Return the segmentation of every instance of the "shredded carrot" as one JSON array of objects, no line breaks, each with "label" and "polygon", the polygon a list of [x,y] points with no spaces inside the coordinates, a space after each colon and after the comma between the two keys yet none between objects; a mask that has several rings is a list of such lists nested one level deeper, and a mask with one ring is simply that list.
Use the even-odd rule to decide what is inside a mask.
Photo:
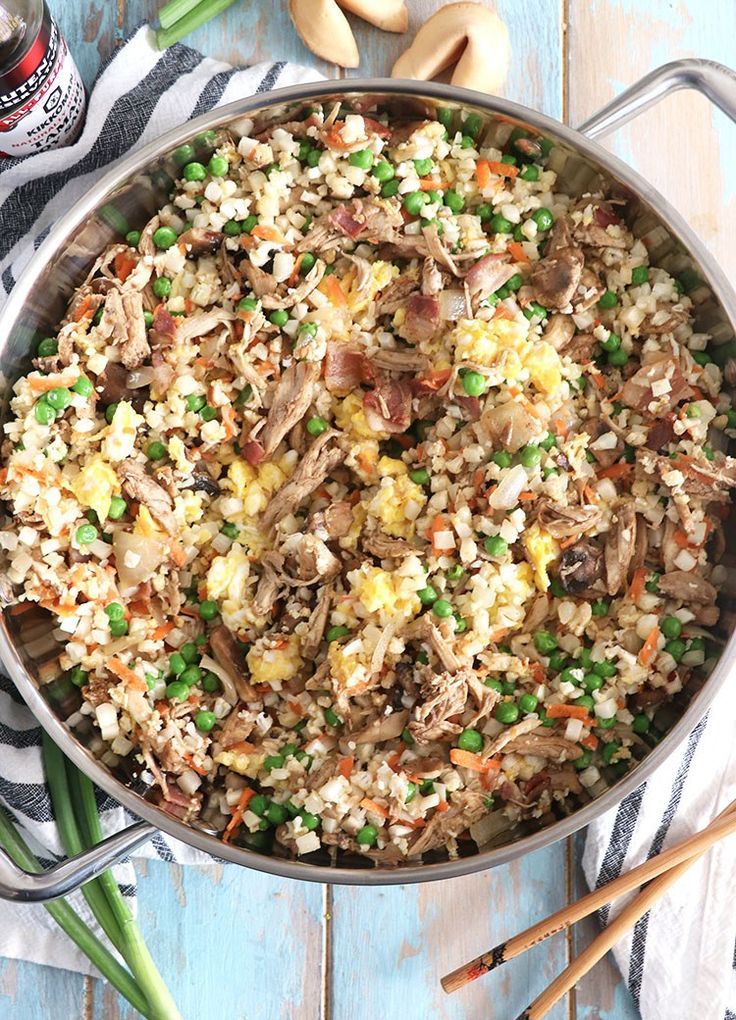
[{"label": "shredded carrot", "polygon": [[336,149],[340,151],[344,151],[350,148],[352,144],[344,141],[340,132],[345,123],[344,121],[335,121],[332,127],[323,137],[325,144],[330,148]]},{"label": "shredded carrot", "polygon": [[636,602],[644,592],[646,579],[648,573],[646,569],[642,568],[637,568],[634,573],[628,594],[632,601]]},{"label": "shredded carrot", "polygon": [[442,514],[438,514],[430,524],[427,532],[427,536],[432,545],[433,551],[436,555],[443,555],[450,551],[449,549],[438,549],[435,545],[435,538],[438,532],[449,531],[449,525]]},{"label": "shredded carrot", "polygon": [[401,758],[403,754],[403,750],[398,750],[391,754],[387,760],[387,763],[392,770],[392,771],[396,772],[400,770],[400,764]]},{"label": "shredded carrot", "polygon": [[600,498],[593,488],[588,484],[586,484],[583,489],[583,495],[587,503],[596,504],[600,502]]},{"label": "shredded carrot", "polygon": [[580,742],[583,746],[591,750],[595,750],[599,744],[599,740],[595,734],[591,733],[583,739]]},{"label": "shredded carrot", "polygon": [[677,529],[672,536],[675,543],[682,549],[687,548],[690,544],[689,538],[685,531]]},{"label": "shredded carrot", "polygon": [[170,552],[171,558],[177,567],[182,567],[186,563],[187,555],[182,545],[177,541],[172,541],[170,544]]},{"label": "shredded carrot", "polygon": [[63,387],[70,388],[77,380],[79,376],[79,371],[78,367],[73,367],[61,373],[37,377],[33,376],[28,376],[27,381],[30,388],[34,393],[43,393],[48,391],[57,387]]},{"label": "shredded carrot", "polygon": [[347,300],[342,288],[340,281],[333,275],[324,277],[318,289],[327,296],[329,300],[335,307],[347,307]]},{"label": "shredded carrot", "polygon": [[86,317],[88,312],[90,311],[91,299],[88,294],[80,303],[78,307],[75,310],[73,317],[74,321],[79,322],[82,318]]},{"label": "shredded carrot", "polygon": [[507,249],[511,254],[515,261],[520,262],[529,262],[529,258],[520,242],[514,241],[509,241],[507,245]]},{"label": "shredded carrot", "polygon": [[247,786],[243,791],[238,803],[232,813],[232,817],[225,830],[222,837],[222,842],[228,842],[231,836],[240,825],[244,814],[248,804],[256,792]]},{"label": "shredded carrot", "polygon": [[144,691],[148,690],[146,681],[138,676],[138,674],[127,666],[118,658],[113,656],[107,659],[104,666],[112,673],[134,690]]},{"label": "shredded carrot", "polygon": [[351,756],[341,758],[338,764],[338,770],[343,777],[349,780],[354,766],[354,758]]},{"label": "shredded carrot", "polygon": [[439,814],[448,810],[449,806],[448,802],[444,800],[440,800],[440,801],[436,806],[436,810]]},{"label": "shredded carrot", "polygon": [[555,434],[555,435],[565,437],[570,429],[563,418],[557,417],[552,419],[552,424]]},{"label": "shredded carrot", "polygon": [[659,627],[655,625],[650,632],[642,648],[639,653],[638,658],[639,663],[643,666],[648,666],[656,652],[660,633]]},{"label": "shredded carrot", "polygon": [[368,798],[363,798],[360,802],[360,806],[366,810],[383,818],[388,818],[388,810],[374,801]]},{"label": "shredded carrot", "polygon": [[477,161],[475,175],[478,186],[480,190],[483,190],[491,184],[492,176],[491,165],[488,160],[483,159]]},{"label": "shredded carrot", "polygon": [[136,260],[132,258],[123,251],[115,256],[114,262],[115,274],[123,283],[126,280],[137,264]]},{"label": "shredded carrot", "polygon": [[0,471],[0,485],[4,484],[7,480],[8,474],[8,469],[3,467]]},{"label": "shredded carrot", "polygon": [[564,550],[570,547],[579,541],[579,535],[575,535],[566,539],[560,540],[559,545],[561,550]]},{"label": "shredded carrot", "polygon": [[541,663],[530,661],[528,667],[532,679],[538,684],[543,684],[546,680],[546,675],[545,670]]},{"label": "shredded carrot", "polygon": [[206,776],[208,774],[208,770],[201,766],[196,765],[193,760],[193,756],[190,754],[186,754],[182,756],[184,761],[186,761],[189,767],[199,775],[202,776]]},{"label": "shredded carrot", "polygon": [[434,190],[439,191],[447,190],[450,186],[449,182],[441,180],[423,178],[419,182],[419,190],[424,191],[430,191]]},{"label": "shredded carrot", "polygon": [[236,415],[232,405],[223,405],[220,409],[222,423],[225,429],[225,439],[231,439],[237,433],[236,421]]},{"label": "shredded carrot", "polygon": [[265,224],[258,224],[251,230],[251,235],[259,239],[269,241],[280,244],[284,242],[284,236],[278,228]]},{"label": "shredded carrot", "polygon": [[431,371],[418,379],[425,390],[434,391],[439,389],[448,382],[452,371],[449,367],[446,369],[440,369]]},{"label": "shredded carrot", "polygon": [[547,716],[552,719],[563,718],[571,718],[591,722],[587,709],[583,706],[564,704],[556,704],[546,707]]},{"label": "shredded carrot", "polygon": [[611,479],[620,479],[628,476],[634,465],[624,461],[612,465],[597,472],[597,478],[602,479],[606,478]]},{"label": "shredded carrot", "polygon": [[452,748],[449,754],[451,762],[456,765],[467,768],[470,770],[483,773],[491,771],[497,771],[500,767],[500,761],[497,759],[483,759],[480,755],[458,748]]},{"label": "shredded carrot", "polygon": [[153,631],[152,640],[157,641],[161,641],[173,630],[175,625],[173,621],[169,621],[160,625]]},{"label": "shredded carrot", "polygon": [[520,493],[518,499],[522,502],[526,502],[531,501],[535,499],[537,494],[534,492],[529,490],[525,490]]}]

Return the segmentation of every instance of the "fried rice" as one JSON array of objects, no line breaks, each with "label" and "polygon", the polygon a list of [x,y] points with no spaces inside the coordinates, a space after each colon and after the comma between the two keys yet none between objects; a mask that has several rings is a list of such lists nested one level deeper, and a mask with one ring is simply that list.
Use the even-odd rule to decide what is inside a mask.
[{"label": "fried rice", "polygon": [[175,175],[168,201],[151,220],[106,249],[74,296],[55,336],[40,338],[31,369],[15,383],[4,433],[0,493],[9,511],[0,532],[3,573],[17,600],[35,602],[53,615],[61,671],[77,693],[71,725],[99,728],[98,753],[111,766],[123,759],[165,809],[252,849],[304,856],[331,846],[394,864],[436,849],[460,854],[464,838],[483,846],[524,819],[541,824],[625,774],[659,737],[657,713],[715,658],[721,525],[736,478],[736,462],[716,449],[735,433],[736,414],[721,386],[731,350],[692,326],[701,283],[690,269],[678,274],[650,259],[658,238],[632,232],[636,210],[622,197],[601,191],[572,197],[556,189],[555,150],[546,140],[502,124],[486,138],[480,117],[440,111],[439,119],[397,123],[330,105],[264,131],[241,121],[242,134],[209,132],[174,152]]}]

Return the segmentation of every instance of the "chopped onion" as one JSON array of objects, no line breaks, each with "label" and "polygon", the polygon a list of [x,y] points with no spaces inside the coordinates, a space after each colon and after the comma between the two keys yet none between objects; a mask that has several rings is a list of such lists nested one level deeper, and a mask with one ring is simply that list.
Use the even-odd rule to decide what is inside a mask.
[{"label": "chopped onion", "polygon": [[488,501],[490,506],[495,509],[510,509],[518,503],[519,496],[528,482],[526,471],[523,466],[519,464],[510,469],[501,480],[496,488],[492,493]]},{"label": "chopped onion", "polygon": [[222,684],[224,696],[227,702],[232,705],[236,704],[238,700],[238,695],[233,681],[224,668],[214,659],[207,655],[203,655],[200,661],[200,668],[213,673],[219,678]]},{"label": "chopped onion", "polygon": [[145,366],[129,372],[126,379],[126,387],[130,389],[142,388],[150,385],[155,376],[155,369],[151,366]]},{"label": "chopped onion", "polygon": [[442,291],[439,295],[439,301],[440,315],[443,320],[450,321],[456,321],[466,315],[466,301],[464,291],[457,289],[449,289]]},{"label": "chopped onion", "polygon": [[570,718],[568,721],[565,733],[565,739],[572,742],[577,742],[581,736],[583,728],[583,721],[580,719]]},{"label": "chopped onion", "polygon": [[128,532],[116,531],[113,536],[112,548],[115,554],[117,572],[124,589],[132,588],[150,579],[163,560],[165,551],[163,544],[155,539]]},{"label": "chopped onion", "polygon": [[103,703],[98,705],[95,711],[96,718],[100,729],[100,734],[103,740],[110,743],[116,739],[119,734],[119,727],[116,707],[111,703]]},{"label": "chopped onion", "polygon": [[198,789],[201,785],[201,777],[192,769],[187,769],[177,780],[177,784],[182,791],[188,796],[192,796]]}]

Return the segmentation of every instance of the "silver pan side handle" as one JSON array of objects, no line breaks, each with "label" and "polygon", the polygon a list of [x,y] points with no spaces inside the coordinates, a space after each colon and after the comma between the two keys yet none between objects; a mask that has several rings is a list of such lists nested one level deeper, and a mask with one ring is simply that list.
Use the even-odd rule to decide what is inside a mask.
[{"label": "silver pan side handle", "polygon": [[681,89],[694,89],[705,96],[732,120],[736,122],[736,73],[731,69],[717,62],[703,59],[689,58],[668,63],[654,70],[627,89],[579,126],[579,131],[591,139],[601,138],[638,115],[670,94]]},{"label": "silver pan side handle", "polygon": [[22,902],[43,902],[64,896],[99,875],[127,854],[149,840],[157,830],[148,823],[141,821],[107,838],[92,848],[51,868],[47,872],[31,873],[20,868],[13,862],[4,850],[0,847],[0,899]]}]

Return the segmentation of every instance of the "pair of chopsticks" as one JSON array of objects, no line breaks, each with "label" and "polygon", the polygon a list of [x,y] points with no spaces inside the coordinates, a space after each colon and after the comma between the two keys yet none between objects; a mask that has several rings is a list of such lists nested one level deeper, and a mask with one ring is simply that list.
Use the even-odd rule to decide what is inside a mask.
[{"label": "pair of chopsticks", "polygon": [[736,801],[734,801],[703,830],[672,848],[654,857],[540,922],[444,976],[440,981],[445,993],[452,993],[551,936],[568,928],[573,924],[621,896],[649,883],[639,894],[606,928],[516,1020],[540,1020],[626,933],[665,893],[678,879],[718,841],[736,831]]},{"label": "pair of chopsticks", "polygon": [[156,33],[156,42],[159,49],[166,49],[232,5],[236,0],[170,0],[159,12],[158,17],[160,26]]}]

